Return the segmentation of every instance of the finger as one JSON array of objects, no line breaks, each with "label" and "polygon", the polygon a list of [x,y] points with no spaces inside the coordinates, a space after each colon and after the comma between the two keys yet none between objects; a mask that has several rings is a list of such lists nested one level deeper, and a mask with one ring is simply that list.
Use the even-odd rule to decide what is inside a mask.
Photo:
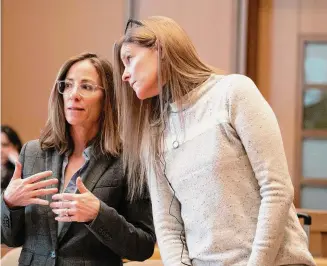
[{"label": "finger", "polygon": [[77,217],[75,216],[58,216],[54,218],[56,219],[55,220],[59,221],[60,222],[72,222],[77,221]]},{"label": "finger", "polygon": [[75,215],[76,211],[68,208],[63,208],[65,209],[52,209],[53,212],[58,215],[62,217],[66,216],[70,216]]},{"label": "finger", "polygon": [[52,194],[54,194],[58,192],[58,189],[56,188],[51,188],[47,189],[42,189],[34,190],[31,192],[30,193],[31,197],[36,197]]},{"label": "finger", "polygon": [[26,184],[30,184],[38,181],[41,179],[48,177],[52,175],[52,171],[43,171],[45,172],[41,172],[24,179],[24,183]]},{"label": "finger", "polygon": [[49,201],[42,199],[36,198],[32,198],[29,202],[29,204],[45,205],[49,205]]},{"label": "finger", "polygon": [[70,209],[75,207],[72,201],[59,201],[57,202],[51,202],[50,205],[51,208],[55,208],[59,209],[66,208],[70,208]]},{"label": "finger", "polygon": [[85,186],[82,181],[81,177],[78,177],[76,183],[77,188],[81,194],[84,193],[89,192],[89,191]]},{"label": "finger", "polygon": [[20,179],[21,177],[22,170],[22,166],[20,162],[18,161],[16,161],[15,164],[15,168],[14,173],[12,179]]},{"label": "finger", "polygon": [[70,201],[76,200],[75,199],[77,195],[76,194],[68,193],[59,193],[61,194],[56,194],[52,196],[53,201],[54,200],[63,201],[67,200]]},{"label": "finger", "polygon": [[17,162],[19,158],[19,155],[17,151],[14,150],[12,151],[8,154],[8,158],[9,160],[10,161],[15,164],[16,160]]},{"label": "finger", "polygon": [[34,183],[31,185],[30,184],[30,189],[33,190],[39,189],[47,186],[53,185],[58,183],[58,179],[52,178],[50,179],[41,181]]}]

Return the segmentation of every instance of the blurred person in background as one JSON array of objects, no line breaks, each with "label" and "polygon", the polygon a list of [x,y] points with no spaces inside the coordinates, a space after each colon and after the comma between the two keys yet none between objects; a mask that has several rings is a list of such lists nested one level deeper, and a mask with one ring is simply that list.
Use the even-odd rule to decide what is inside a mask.
[{"label": "blurred person in background", "polygon": [[1,128],[1,189],[3,190],[7,187],[14,172],[15,163],[18,159],[20,151],[22,147],[21,141],[18,135],[13,128],[6,125],[2,125]]},{"label": "blurred person in background", "polygon": [[[227,75],[219,74],[200,59],[190,39],[182,28],[172,19],[164,17],[152,17],[141,21],[129,20],[124,36],[115,44],[114,59],[115,88],[118,104],[119,124],[122,137],[124,162],[129,171],[131,185],[137,195],[145,185],[147,176],[152,203],[155,227],[161,256],[166,266],[189,265],[199,266],[220,265],[255,266],[290,265],[316,265],[307,247],[307,237],[298,219],[293,203],[293,188],[288,169],[279,127],[273,111],[251,79],[243,75],[233,74]],[[133,175],[142,168],[142,175]]]},{"label": "blurred person in background", "polygon": [[60,69],[49,99],[48,120],[39,140],[30,141],[23,146],[12,179],[2,195],[1,210],[1,241],[11,247],[23,246],[18,265],[46,266],[51,265],[65,266],[100,265],[121,266],[123,258],[140,261],[148,258],[153,254],[155,240],[149,193],[144,189],[142,195],[132,200],[121,160],[119,156],[121,146],[117,128],[117,115],[114,98],[112,65],[105,59],[91,53],[84,53],[67,60]]}]

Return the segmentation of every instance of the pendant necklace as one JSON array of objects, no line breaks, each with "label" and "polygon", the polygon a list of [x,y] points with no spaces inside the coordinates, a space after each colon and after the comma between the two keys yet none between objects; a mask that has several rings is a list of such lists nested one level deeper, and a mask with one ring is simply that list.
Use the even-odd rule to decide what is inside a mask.
[{"label": "pendant necklace", "polygon": [[179,142],[177,137],[177,133],[173,120],[172,116],[171,118],[171,122],[170,120],[171,128],[172,130],[173,128],[174,133],[173,131],[172,138],[172,146],[175,150],[176,149],[179,147]]}]

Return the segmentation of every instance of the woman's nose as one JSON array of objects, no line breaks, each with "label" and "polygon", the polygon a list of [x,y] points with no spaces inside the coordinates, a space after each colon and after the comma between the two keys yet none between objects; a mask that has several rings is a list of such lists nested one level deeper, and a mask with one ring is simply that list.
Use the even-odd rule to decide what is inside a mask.
[{"label": "woman's nose", "polygon": [[127,81],[129,80],[130,76],[129,72],[126,70],[126,67],[122,75],[122,81],[126,82]]},{"label": "woman's nose", "polygon": [[80,97],[79,90],[79,85],[75,84],[71,90],[69,94],[69,97],[72,98],[78,98]]}]

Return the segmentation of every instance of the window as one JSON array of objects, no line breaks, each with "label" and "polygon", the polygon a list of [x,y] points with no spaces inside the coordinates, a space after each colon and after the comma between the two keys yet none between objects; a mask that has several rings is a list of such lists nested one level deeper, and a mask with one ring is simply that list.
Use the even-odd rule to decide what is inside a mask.
[{"label": "window", "polygon": [[323,37],[314,37],[316,38],[307,37],[301,39],[300,48],[300,83],[299,103],[300,109],[299,121],[298,156],[298,177],[299,181],[296,185],[296,193],[297,205],[302,208],[327,210],[327,36]]}]

